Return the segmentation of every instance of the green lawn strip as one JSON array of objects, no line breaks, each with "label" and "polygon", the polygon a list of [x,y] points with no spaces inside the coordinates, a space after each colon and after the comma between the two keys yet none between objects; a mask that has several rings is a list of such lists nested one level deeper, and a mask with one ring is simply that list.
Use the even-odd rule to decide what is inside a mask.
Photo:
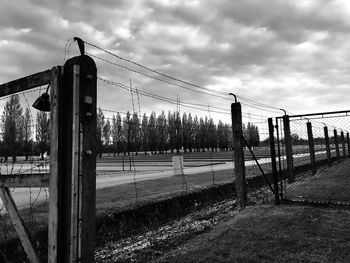
[{"label": "green lawn strip", "polygon": [[[182,195],[189,191],[193,191],[197,189],[213,185],[213,175],[211,171],[198,174],[192,174],[183,176],[179,175],[170,177],[136,182],[136,189],[134,183],[130,183],[101,189],[97,190],[97,214],[104,214],[105,212],[112,211],[124,210],[133,205],[141,204],[150,201],[159,200],[163,198],[168,198],[175,195]],[[233,182],[233,170],[214,171],[214,184],[223,184]],[[136,191],[137,193],[137,200],[136,197]]]},{"label": "green lawn strip", "polygon": [[350,210],[345,210],[290,206],[265,206],[250,207],[240,212],[230,219],[219,223],[214,229],[195,238],[174,250],[170,253],[157,260],[157,262],[350,262],[350,231],[349,227],[350,221]]},{"label": "green lawn strip", "polygon": [[316,174],[314,175],[310,173],[309,174],[305,173],[304,175],[297,178],[296,182],[288,185],[285,194],[287,199],[296,200],[317,200],[341,202],[349,203],[350,197],[350,177],[348,173],[350,166],[350,159],[345,159],[333,166],[326,166],[319,168]]}]

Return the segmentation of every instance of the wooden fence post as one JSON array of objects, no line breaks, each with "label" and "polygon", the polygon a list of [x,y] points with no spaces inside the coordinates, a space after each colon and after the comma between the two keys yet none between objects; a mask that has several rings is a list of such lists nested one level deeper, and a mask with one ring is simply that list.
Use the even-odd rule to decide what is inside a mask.
[{"label": "wooden fence post", "polygon": [[62,223],[60,215],[62,205],[60,200],[62,192],[61,189],[61,180],[60,176],[62,176],[61,166],[59,164],[59,159],[62,155],[61,142],[62,144],[62,132],[59,126],[60,110],[60,103],[62,79],[62,67],[59,66],[52,69],[51,74],[50,104],[50,171],[49,194],[49,207],[48,230],[48,262],[58,263],[59,253],[61,249],[61,233],[59,232],[62,227]]},{"label": "wooden fence post", "polygon": [[343,157],[346,157],[346,153],[345,142],[344,132],[342,130],[341,133],[341,141],[342,145]]},{"label": "wooden fence post", "polygon": [[90,57],[83,55],[69,59],[64,66],[62,82],[62,87],[57,98],[58,110],[58,128],[57,139],[59,143],[57,148],[58,172],[60,177],[59,188],[59,197],[58,208],[59,214],[57,252],[57,262],[78,262],[83,263],[94,262],[95,234],[96,165],[96,76],[97,76],[95,63]]},{"label": "wooden fence post", "polygon": [[291,139],[290,126],[289,116],[284,114],[283,119],[284,132],[285,142],[286,153],[287,165],[287,170],[288,182],[290,183],[294,182],[295,178],[294,176],[293,155]]},{"label": "wooden fence post", "polygon": [[330,145],[329,140],[328,129],[326,125],[324,128],[325,143],[326,147],[327,161],[328,165],[330,166],[332,165],[331,156]]},{"label": "wooden fence post", "polygon": [[347,138],[348,152],[348,157],[350,157],[350,141],[349,132],[347,132]]},{"label": "wooden fence post", "polygon": [[334,130],[334,140],[336,152],[337,161],[340,162],[340,156],[339,147],[337,134],[337,130],[335,128]]},{"label": "wooden fence post", "polygon": [[275,195],[275,203],[276,205],[280,204],[279,190],[278,187],[278,177],[276,159],[274,133],[274,129],[273,122],[272,118],[268,118],[269,134],[270,144],[271,162],[273,178],[274,187]]},{"label": "wooden fence post", "polygon": [[247,201],[247,190],[245,174],[245,164],[243,146],[242,119],[241,106],[242,105],[238,102],[231,104],[232,123],[233,139],[233,150],[235,170],[235,185],[237,196],[238,203],[241,209],[245,208]]},{"label": "wooden fence post", "polygon": [[81,85],[80,100],[81,110],[80,114],[82,143],[82,148],[81,152],[82,156],[82,171],[79,175],[79,180],[81,180],[82,195],[81,196],[81,213],[80,217],[81,227],[80,237],[81,243],[81,263],[95,262],[95,238],[96,194],[96,155],[97,149],[96,145],[97,109],[97,71],[95,63],[90,57],[84,56],[82,58],[83,61],[80,65],[80,81]]},{"label": "wooden fence post", "polygon": [[307,126],[308,140],[310,156],[311,166],[311,170],[314,175],[316,172],[316,162],[315,155],[314,142],[312,130],[312,126],[311,122],[307,122]]}]

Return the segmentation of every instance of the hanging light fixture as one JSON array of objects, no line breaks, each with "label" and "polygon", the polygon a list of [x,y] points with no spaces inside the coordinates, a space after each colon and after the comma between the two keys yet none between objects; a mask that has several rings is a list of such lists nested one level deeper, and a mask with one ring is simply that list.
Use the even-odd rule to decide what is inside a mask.
[{"label": "hanging light fixture", "polygon": [[[36,109],[40,111],[49,112],[50,110],[50,97],[48,93],[48,92],[50,85],[51,84],[49,84],[45,93],[44,93],[38,98],[36,100],[33,104],[32,106]],[[81,56],[83,56],[85,51],[84,41],[78,37],[74,37],[73,40],[76,41],[77,41],[80,53],[81,53]]]},{"label": "hanging light fixture", "polygon": [[36,100],[33,104],[32,106],[36,109],[40,111],[49,112],[50,110],[50,98],[48,92],[50,85],[51,84],[49,84],[45,93],[44,93],[39,97]]}]

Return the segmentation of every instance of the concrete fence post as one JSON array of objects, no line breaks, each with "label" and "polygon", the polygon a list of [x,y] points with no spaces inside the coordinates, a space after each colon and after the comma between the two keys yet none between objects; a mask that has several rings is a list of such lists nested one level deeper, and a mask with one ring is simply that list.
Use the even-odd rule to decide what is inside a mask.
[{"label": "concrete fence post", "polygon": [[325,146],[326,144],[326,146],[327,162],[330,167],[332,163],[331,158],[330,144],[329,141],[328,129],[326,125],[324,128]]},{"label": "concrete fence post", "polygon": [[291,138],[290,127],[290,122],[289,117],[288,115],[284,115],[283,118],[284,131],[285,143],[286,152],[287,166],[287,170],[288,182],[291,183],[295,181],[294,173],[293,168],[294,170],[293,161],[293,155]]},{"label": "concrete fence post", "polygon": [[316,162],[315,155],[314,140],[312,130],[312,126],[311,122],[307,122],[307,126],[308,140],[310,156],[311,168],[312,173],[315,174],[316,172]]},{"label": "concrete fence post", "polygon": [[235,171],[235,186],[237,194],[237,200],[239,205],[241,209],[244,209],[247,203],[247,190],[245,174],[245,164],[243,146],[242,118],[241,104],[236,102],[231,104],[232,123],[233,141],[233,152]]}]

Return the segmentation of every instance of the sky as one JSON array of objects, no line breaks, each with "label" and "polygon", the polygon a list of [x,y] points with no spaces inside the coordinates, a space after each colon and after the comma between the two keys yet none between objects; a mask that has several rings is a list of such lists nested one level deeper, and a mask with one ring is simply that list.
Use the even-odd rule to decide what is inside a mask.
[{"label": "sky", "polygon": [[[234,97],[227,95],[230,91],[239,96],[245,118],[255,120],[283,114],[279,109],[283,108],[290,114],[298,114],[349,109],[350,93],[348,88],[350,67],[350,1],[313,0],[221,0],[209,1],[147,0],[141,1],[119,0],[94,1],[90,0],[53,1],[45,0],[26,1],[22,0],[10,1],[0,0],[0,84],[63,64],[68,58],[79,55],[76,42],[72,42],[72,37],[76,36],[116,55],[136,62],[149,68],[207,89],[214,90],[217,97],[192,90],[204,90],[178,82],[182,87],[167,84],[164,80],[174,83],[174,81],[121,60],[99,49],[86,45],[86,51],[95,56],[99,78],[120,83],[138,90],[139,94],[125,90],[98,80],[98,104],[100,108],[123,112],[136,110],[145,113],[178,110],[230,121],[229,109]],[[166,102],[141,95],[141,90],[171,99],[172,103]],[[36,94],[29,94],[29,104]],[[113,113],[105,111],[106,115]]]}]

